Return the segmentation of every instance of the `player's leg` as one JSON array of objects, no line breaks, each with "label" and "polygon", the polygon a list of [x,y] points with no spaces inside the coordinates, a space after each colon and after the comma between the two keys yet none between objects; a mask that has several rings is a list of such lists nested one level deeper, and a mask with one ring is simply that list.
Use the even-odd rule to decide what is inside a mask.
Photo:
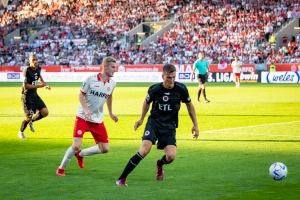
[{"label": "player's leg", "polygon": [[143,140],[142,143],[142,144],[138,152],[131,157],[124,169],[122,173],[116,182],[117,185],[122,186],[127,186],[126,181],[127,176],[135,169],[140,162],[150,151],[153,144],[151,141],[147,140]]},{"label": "player's leg", "polygon": [[236,73],[233,73],[235,85],[236,88],[237,86],[237,80]]},{"label": "player's leg", "polygon": [[138,152],[131,157],[124,169],[122,173],[116,182],[117,185],[122,186],[127,186],[126,181],[127,176],[129,175],[140,162],[151,150],[152,145],[154,145],[157,139],[156,134],[156,132],[153,127],[150,123],[147,123],[146,125],[142,139],[143,139],[142,144]]},{"label": "player's leg", "polygon": [[157,160],[156,165],[157,170],[156,175],[156,180],[163,180],[164,176],[163,165],[172,163],[175,159],[176,155],[176,150],[177,150],[176,146],[172,145],[167,145],[164,150],[165,151],[165,155],[159,160]]},{"label": "player's leg", "polygon": [[20,129],[18,133],[18,137],[21,139],[26,139],[24,132],[27,126],[31,120],[34,113],[33,110],[37,109],[36,108],[34,104],[30,103],[30,100],[26,98],[25,94],[24,96],[23,94],[21,99],[22,101],[22,105],[25,116],[24,120],[22,121]]},{"label": "player's leg", "polygon": [[238,74],[237,77],[237,86],[239,89],[240,85],[240,74]]},{"label": "player's leg", "polygon": [[200,102],[201,90],[202,92],[201,81],[199,73],[197,76],[198,84],[198,90],[197,101]]},{"label": "player's leg", "polygon": [[[78,151],[78,148],[79,150],[82,143],[82,138],[74,137],[72,146],[70,146],[67,150],[59,167],[58,166],[58,170],[63,171],[63,175],[64,173],[64,171],[66,167],[67,167],[70,162],[72,158],[75,154],[76,151]],[[58,173],[56,173],[59,175],[62,175]]]},{"label": "player's leg", "polygon": [[80,150],[79,148],[75,155],[77,159],[78,164],[80,168],[84,168],[84,164],[83,159],[84,156],[89,156],[97,154],[107,153],[109,150],[108,136],[104,123],[100,123],[95,126],[95,123],[87,122],[86,121],[87,127],[87,129],[86,130],[91,132],[93,136],[94,140],[97,145],[84,149]]},{"label": "player's leg", "polygon": [[46,107],[42,108],[42,109],[37,111],[35,115],[32,119],[32,122],[37,121],[48,116],[49,112],[48,108]]},{"label": "player's leg", "polygon": [[76,119],[74,127],[73,138],[73,142],[72,146],[69,147],[66,152],[61,163],[56,172],[57,175],[61,176],[65,176],[64,170],[68,165],[70,161],[77,151],[79,151],[82,143],[83,138],[85,131],[86,123],[85,125],[85,120],[82,119],[76,116]]},{"label": "player's leg", "polygon": [[157,148],[160,149],[164,149],[165,155],[163,155],[161,159],[157,160],[156,165],[157,171],[156,176],[156,180],[163,180],[164,176],[163,165],[172,163],[175,160],[177,148],[176,145],[176,136],[175,138],[176,133],[175,130],[164,130],[160,131],[160,136],[158,140]]},{"label": "player's leg", "polygon": [[38,97],[37,106],[37,110],[35,114],[36,115],[32,117],[32,122],[34,122],[42,119],[43,118],[48,116],[49,115],[49,111],[47,107],[43,101],[40,97]]},{"label": "player's leg", "polygon": [[82,138],[80,138],[74,137],[72,146],[69,147],[66,152],[61,163],[56,172],[57,175],[61,176],[65,176],[65,175],[64,171],[66,167],[67,167],[70,162],[72,158],[75,154],[76,150],[79,149],[82,143]]}]

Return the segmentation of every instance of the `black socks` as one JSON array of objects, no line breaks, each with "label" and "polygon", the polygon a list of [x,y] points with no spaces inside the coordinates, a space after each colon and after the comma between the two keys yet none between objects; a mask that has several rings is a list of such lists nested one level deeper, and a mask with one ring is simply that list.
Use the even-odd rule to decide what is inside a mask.
[{"label": "black socks", "polygon": [[25,120],[24,120],[21,125],[20,131],[23,132],[26,128],[29,122],[28,122]]},{"label": "black socks", "polygon": [[129,161],[126,166],[123,172],[119,178],[118,180],[120,180],[126,178],[131,171],[133,171],[133,170],[139,163],[143,158],[139,153],[138,151]]}]

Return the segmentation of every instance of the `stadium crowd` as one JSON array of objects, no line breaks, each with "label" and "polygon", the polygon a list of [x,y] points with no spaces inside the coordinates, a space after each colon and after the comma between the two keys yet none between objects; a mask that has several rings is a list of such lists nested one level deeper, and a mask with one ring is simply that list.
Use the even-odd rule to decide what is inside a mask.
[{"label": "stadium crowd", "polygon": [[[28,35],[24,30],[21,34],[22,43],[16,44],[13,39],[7,44],[0,46],[1,52],[0,65],[25,65],[29,54],[35,53],[43,65],[96,65],[102,63],[102,56],[112,56],[117,59],[120,64],[160,64],[165,63],[188,64],[193,63],[197,58],[197,52],[201,51],[205,52],[206,58],[211,63],[225,62],[230,63],[236,54],[243,63],[287,63],[300,62],[300,33],[295,36],[290,36],[276,52],[275,47],[276,39],[274,35],[275,31],[294,17],[299,17],[300,7],[298,0],[288,0],[263,2],[254,0],[196,0],[188,2],[181,0],[174,1],[170,0],[143,0],[139,1],[129,0],[68,0],[54,1],[50,0],[12,1],[7,5],[0,5],[0,41],[3,45],[5,35],[20,27],[47,26],[47,30],[32,43],[28,43]],[[159,21],[174,16],[174,27],[164,33],[163,37],[158,37],[156,41],[152,41],[146,46],[139,45],[135,39],[121,42],[123,37],[129,36],[129,30],[144,21]]]}]

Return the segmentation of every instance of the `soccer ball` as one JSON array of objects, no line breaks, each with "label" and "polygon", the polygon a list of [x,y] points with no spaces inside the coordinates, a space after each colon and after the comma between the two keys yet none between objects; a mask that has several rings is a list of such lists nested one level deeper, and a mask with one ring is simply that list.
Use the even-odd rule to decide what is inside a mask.
[{"label": "soccer ball", "polygon": [[286,166],[282,163],[280,162],[276,162],[272,164],[269,169],[269,175],[275,180],[280,180],[284,179],[287,175],[288,171]]}]

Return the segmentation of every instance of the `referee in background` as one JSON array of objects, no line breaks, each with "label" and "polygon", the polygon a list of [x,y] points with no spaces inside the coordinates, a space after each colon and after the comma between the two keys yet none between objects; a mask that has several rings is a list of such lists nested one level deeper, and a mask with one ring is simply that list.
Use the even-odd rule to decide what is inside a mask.
[{"label": "referee in background", "polygon": [[198,60],[196,60],[193,66],[193,70],[191,76],[190,75],[190,80],[193,81],[193,77],[196,70],[197,72],[197,79],[199,84],[198,87],[198,92],[197,101],[200,102],[200,97],[202,89],[203,91],[203,95],[205,103],[209,103],[211,101],[206,98],[205,84],[206,78],[209,72],[209,65],[208,61],[204,59],[204,55],[203,52],[199,52],[198,56]]}]

